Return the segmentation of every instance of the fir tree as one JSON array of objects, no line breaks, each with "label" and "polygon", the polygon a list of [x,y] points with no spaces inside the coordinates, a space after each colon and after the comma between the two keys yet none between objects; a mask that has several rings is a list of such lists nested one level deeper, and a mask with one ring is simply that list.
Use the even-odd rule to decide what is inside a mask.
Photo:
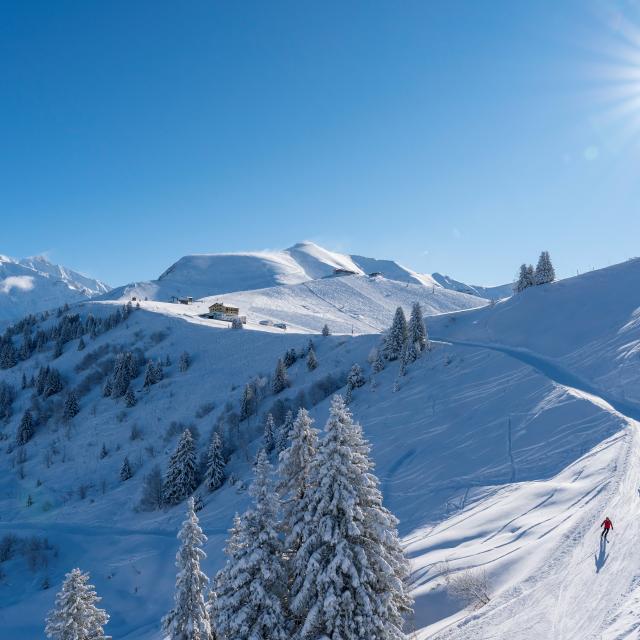
[{"label": "fir tree", "polygon": [[311,346],[308,351],[306,360],[307,370],[311,371],[315,370],[318,366],[318,361],[314,350]]},{"label": "fir tree", "polygon": [[325,323],[322,329],[322,336],[326,337],[332,334],[329,327],[328,324]]},{"label": "fir tree", "polygon": [[179,441],[175,451],[170,457],[163,487],[164,502],[171,505],[177,504],[192,494],[197,485],[197,470],[195,450],[191,432],[186,428]]},{"label": "fir tree", "polygon": [[61,590],[56,596],[55,607],[49,614],[46,623],[45,632],[48,638],[55,640],[109,640],[110,636],[104,634],[103,626],[107,624],[110,616],[102,609],[97,608],[96,604],[102,599],[96,594],[94,585],[88,584],[89,575],[76,568],[66,575]]},{"label": "fir tree", "polygon": [[316,454],[318,443],[318,432],[313,426],[313,420],[305,408],[300,408],[294,422],[291,434],[289,447],[280,454],[278,471],[280,480],[277,489],[283,503],[283,514],[281,528],[285,535],[285,549],[287,557],[293,557],[300,545],[300,537],[304,526],[305,512],[300,509],[304,497],[309,486],[309,472],[312,461]]},{"label": "fir tree", "polygon": [[139,507],[141,510],[150,511],[162,508],[163,504],[163,481],[160,466],[156,464],[145,477]]},{"label": "fir tree", "polygon": [[297,355],[294,348],[290,348],[292,349],[287,350],[283,359],[284,366],[289,369],[297,360]]},{"label": "fir tree", "polygon": [[307,515],[300,533],[301,545],[293,559],[290,605],[294,618],[301,621],[294,637],[306,640],[322,638],[404,640],[403,614],[410,610],[411,601],[405,586],[408,569],[396,530],[398,520],[382,506],[382,498],[369,456],[370,447],[363,437],[361,427],[354,422],[341,397],[337,395],[333,400],[323,439],[310,465],[308,487],[298,508]]},{"label": "fir tree", "polygon": [[105,443],[103,443],[99,454],[99,458],[102,459],[103,459],[108,456],[108,451],[106,447]]},{"label": "fir tree", "polygon": [[190,365],[190,357],[188,352],[184,351],[181,355],[180,357],[179,364],[179,368],[180,372],[185,372],[189,369]]},{"label": "fir tree", "polygon": [[63,411],[63,418],[66,420],[70,420],[76,416],[80,411],[79,403],[78,402],[76,393],[71,389],[66,396]]},{"label": "fir tree", "polygon": [[79,341],[78,343],[77,350],[79,351],[83,351],[86,347],[86,345],[84,340],[82,336],[81,336]]},{"label": "fir tree", "polygon": [[415,302],[412,306],[408,327],[408,341],[412,350],[410,356],[414,361],[428,346],[428,341],[426,327],[419,302]]},{"label": "fir tree", "polygon": [[158,381],[156,368],[153,362],[150,360],[147,364],[145,371],[143,386],[148,389],[152,385],[156,384]]},{"label": "fir tree", "polygon": [[290,409],[286,414],[284,423],[279,428],[276,440],[276,448],[279,453],[283,452],[289,445],[290,439],[290,434],[292,430],[294,421],[293,418],[293,414]]},{"label": "fir tree", "polygon": [[47,368],[47,373],[46,375],[42,394],[45,399],[60,392],[63,388],[62,378],[59,371],[56,368]]},{"label": "fir tree", "polygon": [[110,397],[112,393],[112,383],[110,378],[107,378],[104,384],[102,393],[104,397]]},{"label": "fir tree", "polygon": [[242,421],[247,419],[255,413],[256,407],[255,389],[253,384],[246,384],[243,393],[240,411],[240,420]]},{"label": "fir tree", "polygon": [[23,371],[21,381],[21,389],[24,390],[27,388],[28,384],[26,375]]},{"label": "fir tree", "polygon": [[209,581],[200,566],[206,555],[202,548],[207,539],[199,525],[199,521],[195,511],[193,498],[189,498],[187,505],[187,516],[178,535],[181,544],[176,559],[177,574],[174,601],[176,606],[163,618],[163,629],[169,640],[211,640],[211,626],[205,600],[206,589]]},{"label": "fir tree", "polygon": [[383,348],[383,355],[385,359],[390,361],[397,360],[401,354],[403,346],[407,339],[407,325],[405,315],[402,307],[398,307],[395,313],[393,321],[391,326],[385,337]]},{"label": "fir tree", "polygon": [[205,485],[209,491],[214,491],[223,485],[225,477],[225,462],[223,452],[222,440],[219,434],[215,432],[212,438],[208,453],[206,470],[204,478]]},{"label": "fir tree", "polygon": [[55,342],[53,354],[53,359],[57,359],[58,358],[62,355],[63,351],[63,344],[62,340],[58,340]]},{"label": "fir tree", "polygon": [[134,407],[136,405],[137,401],[134,391],[130,388],[129,388],[125,394],[124,398],[126,406],[130,408]]},{"label": "fir tree", "polygon": [[272,390],[275,395],[279,393],[289,386],[289,384],[285,366],[282,359],[278,359],[272,382]]},{"label": "fir tree", "polygon": [[231,640],[289,640],[290,636],[287,626],[283,604],[286,576],[282,560],[282,548],[277,527],[278,499],[272,487],[271,468],[266,452],[261,451],[255,469],[255,479],[250,491],[255,504],[240,518],[236,517],[229,541],[225,550],[229,558],[225,567],[216,576],[215,628],[223,638]]},{"label": "fir tree", "polygon": [[546,284],[555,281],[555,271],[548,251],[544,251],[540,254],[535,273],[534,280],[536,285]]},{"label": "fir tree", "polygon": [[382,354],[381,350],[377,349],[376,352],[376,357],[372,365],[372,369],[374,373],[380,373],[385,367],[385,363]]},{"label": "fir tree", "polygon": [[263,447],[266,453],[269,454],[273,452],[275,448],[276,443],[275,434],[276,429],[274,420],[273,415],[269,413],[266,420],[264,430],[263,443]]},{"label": "fir tree", "polygon": [[128,458],[125,456],[120,472],[119,476],[121,481],[125,481],[133,477],[133,472],[130,465]]},{"label": "fir tree", "polygon": [[35,433],[32,414],[29,410],[24,412],[16,434],[16,443],[19,445],[23,445],[30,441]]}]

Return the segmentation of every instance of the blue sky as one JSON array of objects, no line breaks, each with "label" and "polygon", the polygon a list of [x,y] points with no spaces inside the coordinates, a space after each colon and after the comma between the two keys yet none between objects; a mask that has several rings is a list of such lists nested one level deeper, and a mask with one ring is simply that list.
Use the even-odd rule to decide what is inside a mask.
[{"label": "blue sky", "polygon": [[640,112],[640,8],[633,2],[600,2],[580,0],[403,2],[226,2],[209,0],[180,2],[78,2],[49,0],[0,3],[0,253],[19,256],[46,253],[52,259],[115,284],[155,277],[183,254],[285,247],[307,238],[336,250],[395,259],[422,272],[440,271],[473,283],[496,284],[511,279],[521,261],[535,261],[541,248],[550,250],[561,276],[640,255],[640,141],[637,130]]}]

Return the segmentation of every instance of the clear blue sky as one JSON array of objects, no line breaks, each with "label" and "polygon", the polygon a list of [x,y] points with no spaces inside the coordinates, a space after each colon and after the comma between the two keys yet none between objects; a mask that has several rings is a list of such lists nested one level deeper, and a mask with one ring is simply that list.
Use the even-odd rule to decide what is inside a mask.
[{"label": "clear blue sky", "polygon": [[114,284],[155,277],[183,254],[285,247],[306,238],[337,250],[395,259],[422,272],[440,271],[473,283],[496,284],[510,279],[523,259],[534,262],[541,249],[549,249],[562,276],[640,254],[640,31],[640,9],[634,2],[596,2],[592,0],[340,2],[116,1],[7,1],[0,3],[0,253],[22,256],[46,252],[50,258]]}]

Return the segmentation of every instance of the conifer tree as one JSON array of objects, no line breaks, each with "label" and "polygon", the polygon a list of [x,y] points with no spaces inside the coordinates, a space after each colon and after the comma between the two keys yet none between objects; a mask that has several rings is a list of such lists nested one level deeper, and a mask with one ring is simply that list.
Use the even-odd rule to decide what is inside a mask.
[{"label": "conifer tree", "polygon": [[197,470],[195,449],[190,429],[184,429],[175,451],[170,457],[163,487],[163,494],[165,503],[171,505],[177,504],[192,494],[197,486]]},{"label": "conifer tree", "polygon": [[184,351],[181,355],[180,357],[179,364],[179,368],[180,372],[185,372],[189,369],[190,365],[190,357],[188,352]]},{"label": "conifer tree", "polygon": [[285,352],[285,355],[283,359],[284,366],[289,369],[297,360],[297,355],[295,349],[291,348]]},{"label": "conifer tree", "polygon": [[189,498],[187,505],[187,516],[178,535],[181,544],[176,557],[176,566],[178,570],[174,597],[175,606],[163,619],[163,629],[169,640],[211,640],[211,626],[205,599],[207,586],[209,581],[200,566],[206,555],[202,548],[207,539],[201,528],[195,511],[193,498]]},{"label": "conifer tree", "polygon": [[110,378],[107,378],[104,384],[103,388],[103,392],[102,392],[104,397],[110,397],[112,393],[112,383]]},{"label": "conifer tree", "polygon": [[139,506],[141,510],[150,511],[160,509],[163,505],[163,481],[160,466],[156,464],[145,477]]},{"label": "conifer tree", "polygon": [[390,361],[397,360],[401,354],[403,346],[407,339],[407,324],[404,312],[402,307],[397,307],[392,324],[384,340],[383,351],[383,355],[385,359]]},{"label": "conifer tree", "polygon": [[70,390],[66,396],[64,405],[63,410],[63,417],[65,420],[69,420],[75,417],[79,413],[80,409],[76,394],[74,390]]},{"label": "conifer tree", "polygon": [[305,513],[301,508],[303,499],[309,486],[309,474],[311,463],[316,454],[318,443],[318,432],[313,426],[314,422],[306,409],[300,407],[292,428],[289,447],[280,454],[278,473],[280,479],[277,489],[283,505],[283,514],[281,527],[285,536],[285,555],[290,558],[297,552],[301,541],[301,534],[304,527]]},{"label": "conifer tree", "polygon": [[16,441],[18,445],[23,445],[30,441],[35,433],[32,414],[29,410],[26,410],[23,415],[16,434]]},{"label": "conifer tree", "polygon": [[305,640],[324,638],[404,640],[403,614],[410,610],[411,601],[405,586],[408,570],[396,530],[397,520],[382,504],[382,498],[369,456],[370,447],[363,437],[360,425],[354,422],[341,397],[337,395],[333,400],[323,439],[310,465],[308,488],[298,508],[307,515],[300,536],[302,542],[292,562],[292,583],[289,602],[294,618],[300,621],[293,637]]},{"label": "conifer tree", "polygon": [[276,448],[279,454],[289,446],[290,438],[290,434],[293,427],[293,414],[290,409],[286,414],[284,423],[279,428],[276,440]]},{"label": "conifer tree", "polygon": [[130,388],[129,388],[125,394],[124,398],[126,406],[130,408],[134,407],[136,405],[137,401],[134,391]]},{"label": "conifer tree", "polygon": [[23,371],[21,381],[21,389],[23,390],[27,388],[28,384],[26,375]]},{"label": "conifer tree", "polygon": [[215,629],[226,640],[288,640],[292,637],[288,632],[283,603],[286,576],[282,560],[282,547],[277,528],[278,500],[273,488],[271,476],[271,466],[265,451],[260,451],[255,469],[255,479],[250,490],[254,503],[241,518],[236,517],[225,552],[228,556],[227,564],[216,576]]},{"label": "conifer tree", "polygon": [[256,403],[255,390],[253,384],[246,384],[243,393],[240,410],[240,420],[242,421],[247,419],[255,413]]},{"label": "conifer tree", "polygon": [[120,472],[120,480],[125,481],[133,477],[133,473],[127,456],[125,456]]},{"label": "conifer tree", "polygon": [[536,285],[546,284],[555,281],[555,271],[551,261],[550,255],[548,251],[543,251],[540,255],[535,272],[534,281]]},{"label": "conifer tree", "polygon": [[328,324],[325,323],[322,329],[322,336],[326,337],[332,334],[329,327]]},{"label": "conifer tree", "polygon": [[96,605],[101,599],[96,593],[94,585],[88,584],[89,574],[82,572],[77,568],[66,574],[61,591],[56,595],[55,608],[49,613],[46,623],[45,632],[48,638],[55,640],[110,640],[110,636],[104,634],[103,626],[107,624],[109,616],[103,609],[99,609]]},{"label": "conifer tree", "polygon": [[78,343],[77,350],[80,351],[84,350],[86,347],[86,345],[83,337],[81,336],[79,341]]},{"label": "conifer tree", "polygon": [[156,384],[158,382],[156,368],[153,362],[150,360],[147,364],[145,372],[143,387],[148,389],[152,385]]},{"label": "conifer tree", "polygon": [[276,446],[275,433],[276,429],[274,420],[273,415],[269,413],[266,420],[264,430],[263,443],[263,447],[266,453],[269,454],[273,452]]},{"label": "conifer tree", "polygon": [[412,309],[408,326],[408,341],[412,350],[410,354],[413,362],[428,346],[427,332],[420,303],[416,302],[412,305]]},{"label": "conifer tree", "polygon": [[282,359],[278,359],[272,382],[272,390],[275,395],[279,393],[289,386],[289,383],[285,367]]},{"label": "conifer tree", "polygon": [[225,462],[222,449],[222,441],[219,434],[216,431],[213,435],[209,449],[207,461],[207,465],[204,479],[205,485],[209,491],[213,491],[221,487],[224,482],[225,476]]},{"label": "conifer tree", "polygon": [[306,360],[307,370],[312,371],[316,369],[318,365],[318,361],[314,350],[311,346],[308,351]]},{"label": "conifer tree", "polygon": [[104,459],[108,455],[108,451],[105,443],[103,443],[101,449],[99,456],[100,459]]}]

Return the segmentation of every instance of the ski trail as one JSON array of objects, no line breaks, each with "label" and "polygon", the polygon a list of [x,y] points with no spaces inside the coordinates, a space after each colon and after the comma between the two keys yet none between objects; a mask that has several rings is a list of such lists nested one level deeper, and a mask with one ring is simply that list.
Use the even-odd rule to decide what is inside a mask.
[{"label": "ski trail", "polygon": [[[593,385],[554,362],[532,353],[499,345],[451,340],[439,340],[445,343],[499,352],[526,364],[571,393],[579,396],[616,415],[628,425],[623,434],[623,445],[610,470],[610,478],[593,497],[576,508],[570,533],[564,536],[559,547],[535,573],[479,611],[472,613],[435,636],[457,639],[504,638],[528,640],[533,637],[547,637],[553,640],[597,640],[614,637],[613,627],[625,598],[634,590],[640,579],[640,558],[637,553],[637,542],[640,538],[639,498],[640,474],[640,437],[638,433],[640,407],[596,389]],[[601,547],[599,525],[607,514],[614,520],[614,529],[607,544]],[[609,446],[606,441],[596,447],[596,451]]]}]

